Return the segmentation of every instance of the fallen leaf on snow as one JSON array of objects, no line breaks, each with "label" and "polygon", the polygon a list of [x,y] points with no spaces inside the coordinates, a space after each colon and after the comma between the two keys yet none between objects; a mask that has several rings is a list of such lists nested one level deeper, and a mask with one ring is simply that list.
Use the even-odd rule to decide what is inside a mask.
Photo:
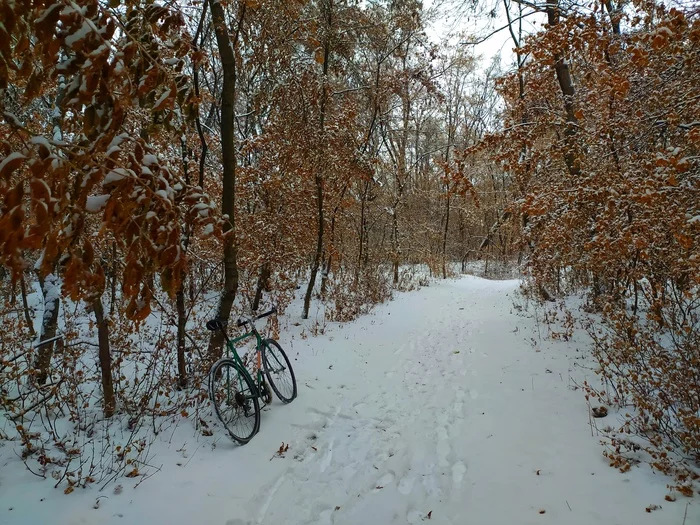
[{"label": "fallen leaf on snow", "polygon": [[598,407],[593,407],[592,409],[592,413],[593,417],[598,418],[602,418],[608,415],[608,410],[605,406],[602,406]]}]

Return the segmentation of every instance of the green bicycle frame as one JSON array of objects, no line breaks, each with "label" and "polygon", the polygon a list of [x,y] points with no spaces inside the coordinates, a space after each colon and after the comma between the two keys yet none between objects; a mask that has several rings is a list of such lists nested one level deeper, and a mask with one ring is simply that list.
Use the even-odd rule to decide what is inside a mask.
[{"label": "green bicycle frame", "polygon": [[[254,330],[232,339],[227,339],[227,357],[232,354],[232,359],[239,365],[241,370],[248,376],[256,390],[253,395],[260,396],[259,385],[263,383],[262,371],[258,368],[257,373],[257,381],[254,381],[244,364],[236,349],[235,344],[251,337],[255,335],[256,341],[256,351],[262,347],[263,342],[262,338],[258,332]],[[243,380],[239,377],[240,388],[243,389]]]}]

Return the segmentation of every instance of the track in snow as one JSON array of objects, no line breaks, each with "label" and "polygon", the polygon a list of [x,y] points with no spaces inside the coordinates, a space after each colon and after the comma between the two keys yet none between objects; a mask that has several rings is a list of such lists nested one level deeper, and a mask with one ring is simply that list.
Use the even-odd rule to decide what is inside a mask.
[{"label": "track in snow", "polygon": [[[299,425],[307,442],[299,448],[306,451],[286,473],[283,483],[275,483],[264,498],[256,523],[360,523],[371,519],[375,523],[419,523],[430,511],[427,502],[443,505],[459,504],[468,488],[464,483],[471,452],[461,445],[466,420],[471,412],[464,399],[478,396],[476,389],[467,396],[468,371],[469,347],[458,351],[452,330],[447,330],[444,322],[438,322],[426,331],[419,327],[408,334],[408,341],[397,348],[376,348],[375,352],[388,351],[395,357],[391,366],[380,375],[374,372],[371,380],[358,382],[348,395],[327,411],[310,409],[315,421]],[[468,323],[459,323],[461,334],[469,335]]]},{"label": "track in snow", "polygon": [[[568,343],[540,340],[534,319],[514,313],[518,282],[496,282],[467,277],[438,283],[414,293],[404,294],[354,322],[334,327],[323,336],[301,340],[289,330],[279,338],[293,360],[299,383],[299,397],[289,406],[277,402],[263,411],[260,433],[245,447],[233,446],[219,427],[212,438],[201,437],[186,425],[152,446],[153,462],[163,470],[135,490],[127,479],[117,481],[125,487],[120,495],[88,489],[65,496],[23,470],[0,469],[0,524],[26,525],[51,522],[57,525],[149,523],[175,525],[358,525],[362,524],[547,525],[682,525],[686,501],[664,502],[666,479],[641,466],[623,475],[607,466],[597,436],[591,436],[583,393],[573,390],[570,374],[580,381],[590,372],[578,366],[589,343],[582,338]],[[700,507],[691,499],[685,525],[700,523]],[[283,459],[274,454],[282,441],[290,445]],[[646,514],[645,507],[657,503],[664,509]],[[614,413],[601,424],[616,424]]]},{"label": "track in snow", "polygon": [[[645,506],[663,500],[665,481],[646,470],[624,476],[607,467],[597,437],[591,437],[583,394],[572,391],[569,376],[577,352],[571,345],[555,344],[547,351],[536,351],[528,337],[534,329],[533,320],[511,314],[517,282],[493,282],[470,278],[440,284],[413,296],[404,296],[375,322],[361,324],[350,341],[326,352],[358,352],[360,362],[334,366],[326,375],[340,375],[345,382],[329,389],[329,396],[310,393],[317,406],[308,409],[305,421],[296,425],[295,449],[300,451],[282,477],[265,485],[246,507],[254,520],[233,519],[226,524],[413,524],[426,522],[444,524],[604,524],[671,523],[669,513],[645,514]],[[333,357],[343,363],[342,353]]]}]

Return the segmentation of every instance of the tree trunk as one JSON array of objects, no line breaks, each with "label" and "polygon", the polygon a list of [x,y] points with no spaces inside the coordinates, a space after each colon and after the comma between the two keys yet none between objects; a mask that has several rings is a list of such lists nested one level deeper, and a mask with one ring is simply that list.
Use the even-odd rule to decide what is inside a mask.
[{"label": "tree trunk", "polygon": [[335,212],[331,222],[330,239],[329,250],[327,250],[325,258],[322,265],[321,292],[321,296],[324,300],[326,296],[329,276],[331,270],[333,254],[331,250],[333,249],[333,245],[335,240]]},{"label": "tree trunk", "polygon": [[101,298],[99,297],[92,302],[92,308],[95,315],[98,332],[99,359],[104,402],[103,413],[105,418],[109,418],[113,416],[115,411],[115,399],[111,366],[111,356],[109,338],[109,329],[108,324],[104,317],[104,311]]},{"label": "tree trunk", "polygon": [[54,339],[57,331],[57,327],[60,293],[60,288],[57,279],[52,273],[47,276],[39,279],[44,300],[44,310],[42,318],[41,333],[37,356],[34,365],[36,372],[36,380],[37,384],[42,385],[46,383],[49,375],[50,364],[54,349],[55,341],[49,343],[41,344],[45,341]]},{"label": "tree trunk", "polygon": [[448,184],[447,189],[446,213],[445,224],[443,233],[442,252],[442,273],[443,279],[447,279],[446,262],[446,249],[448,233],[449,225],[450,207],[450,203],[449,186]]},{"label": "tree trunk", "polygon": [[187,377],[185,357],[186,339],[186,323],[187,319],[185,307],[185,283],[181,283],[176,295],[176,305],[178,317],[177,320],[177,354],[178,376],[178,386],[181,388],[186,388],[188,382]]},{"label": "tree trunk", "polygon": [[[568,170],[571,176],[576,177],[580,175],[580,160],[578,154],[578,149],[574,138],[577,132],[578,119],[575,114],[574,107],[574,99],[575,91],[572,80],[569,67],[563,55],[559,50],[553,53],[555,71],[558,83],[563,96],[566,119],[565,136],[565,144],[564,159]],[[548,19],[548,23],[551,28],[555,26],[559,23],[560,15],[558,2],[555,4],[549,4],[546,10]]]},{"label": "tree trunk", "polygon": [[117,250],[117,246],[116,241],[112,241],[112,258],[109,272],[108,277],[110,281],[110,316],[114,315],[115,311],[116,303],[117,277],[118,273]]},{"label": "tree trunk", "polygon": [[310,307],[310,302],[319,268],[322,257],[323,247],[324,226],[323,205],[323,184],[321,176],[317,175],[315,178],[317,194],[317,211],[318,221],[317,242],[315,255],[312,264],[310,278],[304,298],[303,313],[302,318],[307,320]]},{"label": "tree trunk", "polygon": [[359,250],[357,267],[355,273],[355,282],[357,282],[362,271],[367,268],[369,261],[369,211],[368,213],[369,205],[372,199],[371,196],[373,181],[367,178],[363,183],[363,187],[361,197],[360,224]]},{"label": "tree trunk", "polygon": [[325,259],[322,264],[321,270],[322,274],[321,279],[321,288],[320,292],[323,299],[325,299],[327,292],[327,286],[330,270],[332,263],[332,253],[327,253]]},{"label": "tree trunk", "polygon": [[333,262],[333,251],[335,248],[336,236],[336,219],[344,197],[346,192],[349,188],[349,184],[345,184],[342,190],[336,205],[332,213],[330,229],[330,237],[325,259],[322,266],[321,296],[325,298],[327,287],[329,277]]},{"label": "tree trunk", "polygon": [[256,291],[252,307],[252,311],[257,311],[259,307],[262,297],[262,293],[269,290],[269,280],[271,273],[270,265],[269,262],[265,262],[262,266],[258,279],[256,287]]},{"label": "tree trunk", "polygon": [[401,252],[399,237],[399,230],[397,204],[395,204],[392,210],[392,270],[393,276],[392,281],[394,286],[397,286],[399,281],[399,267]]},{"label": "tree trunk", "polygon": [[23,310],[26,324],[31,335],[33,338],[36,334],[34,328],[32,319],[30,311],[28,304],[26,282],[24,277],[24,273],[20,273],[20,285],[22,298]]},{"label": "tree trunk", "polygon": [[[323,256],[324,223],[323,204],[323,177],[320,164],[316,169],[315,181],[317,206],[317,241],[315,253],[311,268],[310,278],[305,295],[303,309],[302,318],[307,320],[310,307],[310,303],[318,272]],[[332,20],[333,0],[325,0],[323,4],[324,13],[326,20],[322,73],[322,84],[319,121],[319,131],[322,138],[325,132],[325,118],[327,99],[328,95],[327,80],[330,55],[330,36],[332,24]],[[322,152],[318,152],[319,158],[323,158]]]},{"label": "tree trunk", "polygon": [[[195,125],[201,144],[201,152],[199,160],[199,171],[198,184],[200,188],[204,188],[204,176],[208,149],[208,145],[203,132],[199,111],[197,111],[195,119]],[[206,16],[207,8],[209,4],[205,2],[202,9],[202,13],[196,31],[192,42],[196,52],[202,47],[204,39],[203,30],[204,23]],[[200,97],[199,78],[199,64],[193,64],[193,83],[195,95],[198,99]],[[197,41],[201,34],[202,43],[198,44]]]},{"label": "tree trunk", "polygon": [[621,10],[613,5],[612,0],[605,0],[604,4],[609,15],[614,35],[620,35],[620,22],[622,14]]},{"label": "tree trunk", "polygon": [[[229,37],[225,13],[221,3],[217,0],[209,0],[215,34],[223,72],[221,112],[222,175],[222,214],[229,216],[224,227],[225,238],[223,259],[224,275],[224,284],[217,311],[217,319],[228,320],[236,296],[238,285],[237,250],[235,235],[235,219],[234,208],[236,173],[236,152],[234,120],[237,75],[235,57],[235,51],[246,8],[246,2],[240,3],[240,14],[233,42]],[[209,343],[208,353],[212,361],[222,356],[223,336],[221,330],[212,331]]]},{"label": "tree trunk", "polygon": [[[46,383],[49,375],[50,364],[56,342],[43,344],[41,343],[56,337],[60,294],[60,288],[57,277],[52,273],[44,277],[39,279],[44,301],[44,309],[42,318],[41,335],[34,366],[37,373],[36,378],[37,384],[42,385]],[[63,113],[61,108],[65,93],[65,79],[64,75],[59,75],[58,80],[59,87],[52,112],[51,121],[54,138],[63,139],[62,131]],[[53,270],[58,273],[57,267]]]}]

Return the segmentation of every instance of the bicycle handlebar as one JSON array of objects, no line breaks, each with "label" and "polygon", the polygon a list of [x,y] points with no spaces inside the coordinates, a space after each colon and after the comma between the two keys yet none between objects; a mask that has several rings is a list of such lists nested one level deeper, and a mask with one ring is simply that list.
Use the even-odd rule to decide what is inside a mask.
[{"label": "bicycle handlebar", "polygon": [[277,311],[276,307],[273,307],[272,309],[267,312],[264,313],[257,316],[255,320],[260,319],[274,314],[278,312]]},{"label": "bicycle handlebar", "polygon": [[244,325],[249,324],[250,321],[253,321],[258,320],[271,315],[277,313],[277,311],[276,307],[273,307],[272,309],[267,312],[261,314],[254,317],[255,318],[247,319],[243,319],[239,318],[237,321],[237,326],[239,327],[246,326]]},{"label": "bicycle handlebar", "polygon": [[[277,313],[277,308],[273,307],[272,309],[268,311],[254,317],[250,318],[239,318],[237,321],[237,326],[242,327],[248,324],[252,321],[255,321],[271,315]],[[221,330],[223,331],[227,323],[226,321],[219,319],[214,319],[206,323],[206,326],[210,331]]]}]

